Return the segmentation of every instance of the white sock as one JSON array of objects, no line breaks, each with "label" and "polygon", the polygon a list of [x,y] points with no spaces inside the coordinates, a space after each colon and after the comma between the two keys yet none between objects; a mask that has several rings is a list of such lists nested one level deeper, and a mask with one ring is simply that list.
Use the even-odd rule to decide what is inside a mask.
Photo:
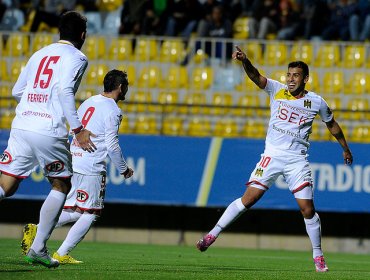
[{"label": "white sock", "polygon": [[241,198],[239,198],[235,200],[228,206],[216,225],[209,233],[217,237],[223,229],[224,229],[228,226],[234,221],[243,213],[247,210],[243,204],[241,200]]},{"label": "white sock", "polygon": [[95,221],[97,217],[96,215],[87,213],[85,213],[81,215],[81,216],[71,228],[68,233],[67,237],[66,238],[60,247],[57,252],[60,256],[63,256],[69,254],[69,252],[73,250],[76,246],[85,236],[89,230],[92,225]]},{"label": "white sock", "polygon": [[304,219],[306,226],[306,230],[311,242],[313,250],[313,258],[317,257],[318,256],[322,256],[323,254],[321,247],[321,222],[318,214],[316,212],[312,219]]},{"label": "white sock", "polygon": [[68,223],[74,222],[78,220],[82,214],[83,213],[81,213],[74,211],[64,210],[64,208],[55,227],[56,228],[60,227]]},{"label": "white sock", "polygon": [[0,201],[4,199],[5,197],[5,193],[4,189],[0,186]]},{"label": "white sock", "polygon": [[49,238],[57,222],[66,198],[66,195],[63,193],[55,190],[51,190],[49,194],[45,200],[41,208],[40,213],[40,217],[36,235],[35,239],[31,247],[36,253],[42,252],[46,246],[46,242]]}]

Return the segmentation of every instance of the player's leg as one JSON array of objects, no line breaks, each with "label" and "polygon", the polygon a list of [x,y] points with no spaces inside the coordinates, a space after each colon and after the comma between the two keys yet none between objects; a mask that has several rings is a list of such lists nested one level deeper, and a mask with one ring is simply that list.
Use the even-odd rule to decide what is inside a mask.
[{"label": "player's leg", "polygon": [[3,173],[1,174],[0,175],[0,201],[6,198],[11,196],[16,192],[18,188],[20,183],[23,179],[12,176]]},{"label": "player's leg", "polygon": [[66,224],[75,222],[81,217],[82,213],[82,211],[79,211],[78,207],[77,209],[63,209],[56,225],[55,228],[57,228],[61,227]]}]

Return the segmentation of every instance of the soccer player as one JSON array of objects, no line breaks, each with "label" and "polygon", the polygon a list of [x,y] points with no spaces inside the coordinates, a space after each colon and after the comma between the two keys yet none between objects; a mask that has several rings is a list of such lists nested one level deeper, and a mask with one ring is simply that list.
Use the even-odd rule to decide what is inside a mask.
[{"label": "soccer player", "polygon": [[[93,140],[97,149],[93,154],[83,150],[74,137],[71,148],[73,167],[72,188],[68,196],[56,227],[59,227],[68,223],[75,222],[63,243],[57,251],[52,256],[62,264],[77,264],[82,262],[73,258],[69,253],[84,237],[87,233],[92,225],[102,213],[106,183],[106,157],[108,156],[120,173],[127,179],[133,175],[133,170],[127,166],[126,162],[122,154],[118,139],[118,131],[122,118],[122,113],[120,109],[117,105],[117,101],[124,100],[128,89],[128,81],[126,72],[115,70],[111,70],[106,75],[104,79],[104,93],[91,97],[82,103],[78,110],[78,115],[82,121],[83,126],[93,132],[96,136]],[[27,224],[29,230],[25,232],[23,240],[24,252],[31,243],[38,226],[32,224]]]},{"label": "soccer player", "polygon": [[312,245],[314,262],[317,272],[324,272],[328,271],[321,247],[321,224],[319,216],[315,210],[313,199],[313,186],[311,173],[307,157],[307,153],[309,146],[308,140],[314,118],[318,113],[331,134],[336,138],[343,150],[343,156],[345,164],[352,165],[353,158],[342,131],[339,125],[335,120],[332,112],[323,98],[313,92],[305,90],[305,86],[309,78],[309,68],[303,61],[289,62],[286,80],[286,85],[267,78],[260,74],[240,48],[236,46],[236,50],[232,55],[232,59],[241,61],[244,69],[249,78],[260,88],[264,90],[270,97],[271,116],[265,144],[265,150],[247,182],[248,187],[242,197],[235,200],[229,205],[213,229],[197,242],[197,248],[201,251],[205,251],[216,239],[220,233],[243,213],[257,202],[272,185],[279,175],[283,175],[289,186],[289,189],[295,198],[306,223],[306,230]]},{"label": "soccer player", "polygon": [[47,250],[46,243],[57,222],[68,193],[71,187],[72,163],[69,148],[66,120],[72,129],[80,146],[87,151],[93,152],[95,147],[89,136],[95,136],[83,127],[76,110],[74,97],[88,63],[86,57],[80,50],[84,42],[86,34],[86,18],[73,10],[62,15],[59,26],[60,40],[43,48],[32,55],[19,77],[12,90],[12,94],[19,103],[16,108],[16,115],[12,123],[8,145],[0,159],[0,200],[13,195],[17,190],[22,180],[30,175],[33,169],[38,165],[43,169],[44,174],[52,185],[52,189],[43,204],[40,213],[38,232],[32,245],[25,258],[28,262],[41,264],[47,267],[57,267],[59,262],[50,257]]}]

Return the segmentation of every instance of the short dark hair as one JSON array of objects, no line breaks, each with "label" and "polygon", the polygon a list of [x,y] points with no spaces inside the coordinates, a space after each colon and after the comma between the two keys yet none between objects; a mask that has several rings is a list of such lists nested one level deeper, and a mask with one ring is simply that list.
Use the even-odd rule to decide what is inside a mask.
[{"label": "short dark hair", "polygon": [[60,19],[59,25],[60,39],[62,40],[66,40],[74,42],[77,42],[81,40],[81,33],[86,32],[87,24],[87,18],[79,13],[75,11],[68,11],[63,14]]},{"label": "short dark hair", "polygon": [[111,92],[116,89],[122,84],[122,86],[128,86],[128,82],[127,73],[124,71],[113,69],[106,74],[104,78],[104,92]]},{"label": "short dark hair", "polygon": [[295,62],[290,62],[288,66],[288,68],[301,68],[303,71],[303,75],[304,77],[309,76],[309,68],[307,64],[305,62],[301,61],[293,61]]}]

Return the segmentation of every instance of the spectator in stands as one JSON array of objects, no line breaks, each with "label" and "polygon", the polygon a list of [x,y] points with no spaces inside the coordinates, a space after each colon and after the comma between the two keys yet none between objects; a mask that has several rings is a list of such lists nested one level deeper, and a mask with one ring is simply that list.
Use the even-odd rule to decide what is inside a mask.
[{"label": "spectator in stands", "polygon": [[294,8],[293,3],[289,0],[281,0],[280,3],[280,7],[279,22],[280,28],[277,34],[277,39],[282,40],[293,40],[299,32],[300,26],[301,28],[301,23],[299,17],[299,11]]},{"label": "spectator in stands", "polygon": [[168,0],[149,0],[146,5],[146,13],[143,22],[142,33],[146,35],[163,35],[166,26],[166,20],[164,20],[168,18]]},{"label": "spectator in stands", "polygon": [[167,36],[177,36],[179,35],[185,38],[189,38],[192,32],[196,29],[198,22],[204,15],[202,7],[198,0],[180,0],[178,1],[170,0],[171,4],[169,6],[169,17],[167,23],[165,34]]},{"label": "spectator in stands", "polygon": [[237,17],[248,17],[252,16],[252,9],[254,0],[234,0],[229,4],[230,14],[230,19],[233,23]]},{"label": "spectator in stands", "polygon": [[32,2],[36,11],[36,13],[30,29],[31,32],[37,32],[39,27],[41,23],[45,23],[50,27],[58,27],[60,19],[61,14],[65,13],[66,11],[70,11],[75,9],[76,0],[73,0],[36,0]]},{"label": "spectator in stands", "polygon": [[360,0],[356,2],[357,9],[356,7],[356,12],[350,17],[349,21],[349,25],[350,39],[353,41],[365,41],[366,39],[370,39],[370,4],[369,0]]},{"label": "spectator in stands", "polygon": [[265,39],[269,33],[276,33],[279,27],[279,16],[280,12],[279,5],[279,0],[255,0],[253,4],[252,17],[249,21],[249,37],[252,39]]},{"label": "spectator in stands", "polygon": [[119,29],[119,34],[133,34],[137,35],[141,34],[142,30],[142,22],[145,17],[145,14],[148,0],[125,0],[123,6],[121,17],[121,25]]},{"label": "spectator in stands", "polygon": [[321,36],[323,40],[338,40],[336,39],[345,40],[349,40],[349,20],[351,16],[355,13],[357,6],[353,1],[343,0],[339,0],[336,2],[329,6],[330,10],[330,19],[327,27],[323,31]]},{"label": "spectator in stands", "polygon": [[6,4],[1,0],[0,1],[0,23],[1,23],[3,16],[4,15],[7,8]]}]

